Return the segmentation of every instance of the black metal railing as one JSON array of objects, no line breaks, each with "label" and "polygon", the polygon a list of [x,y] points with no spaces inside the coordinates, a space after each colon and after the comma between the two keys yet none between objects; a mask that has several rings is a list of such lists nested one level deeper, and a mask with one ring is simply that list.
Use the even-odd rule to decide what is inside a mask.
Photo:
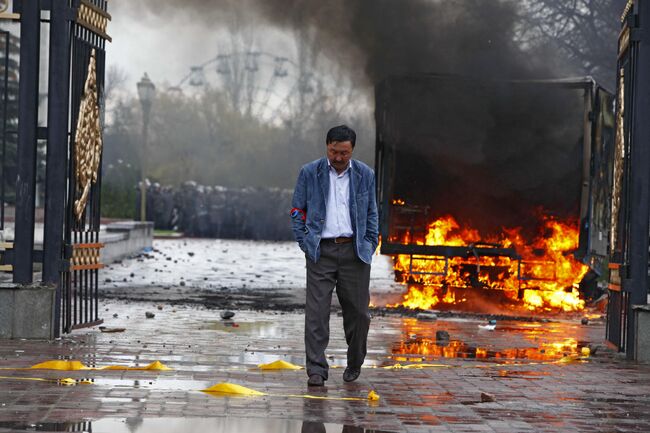
[{"label": "black metal railing", "polygon": [[[69,136],[69,158],[67,170],[69,178],[65,212],[64,248],[66,261],[70,264],[68,272],[62,275],[62,309],[63,331],[68,332],[73,329],[101,323],[98,301],[99,271],[102,266],[96,259],[102,246],[99,240],[100,217],[101,162],[96,182],[92,184],[87,202],[81,216],[75,214],[75,201],[83,194],[76,178],[75,156],[77,151],[75,140],[85,84],[88,77],[88,66],[93,55],[96,63],[97,94],[99,102],[103,99],[105,64],[105,51],[106,37],[78,22],[72,26],[71,49],[71,108],[71,128]],[[98,0],[89,2],[96,8],[106,12],[107,1]],[[90,264],[82,259],[95,257]]]}]

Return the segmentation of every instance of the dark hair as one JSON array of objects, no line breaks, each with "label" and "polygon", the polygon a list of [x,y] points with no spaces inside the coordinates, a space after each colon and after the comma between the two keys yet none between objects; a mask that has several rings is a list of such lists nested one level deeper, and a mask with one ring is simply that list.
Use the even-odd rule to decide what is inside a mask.
[{"label": "dark hair", "polygon": [[326,144],[329,144],[333,142],[339,142],[350,141],[354,149],[356,139],[356,135],[355,131],[346,125],[341,125],[332,128],[328,131],[326,139]]}]

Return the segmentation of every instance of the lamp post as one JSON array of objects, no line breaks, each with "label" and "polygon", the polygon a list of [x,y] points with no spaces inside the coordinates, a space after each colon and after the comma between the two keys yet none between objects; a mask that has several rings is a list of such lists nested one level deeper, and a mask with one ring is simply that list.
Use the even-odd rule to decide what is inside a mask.
[{"label": "lamp post", "polygon": [[146,162],[146,153],[149,119],[151,108],[155,94],[155,86],[146,73],[137,84],[138,97],[141,103],[143,119],[142,132],[142,143],[140,163],[141,175],[141,183],[140,190],[141,194],[140,213],[140,221],[146,221],[146,170],[145,166]]}]

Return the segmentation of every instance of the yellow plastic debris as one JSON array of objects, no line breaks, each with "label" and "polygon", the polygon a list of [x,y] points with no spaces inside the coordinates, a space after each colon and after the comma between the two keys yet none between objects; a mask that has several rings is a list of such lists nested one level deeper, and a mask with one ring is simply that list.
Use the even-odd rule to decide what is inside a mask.
[{"label": "yellow plastic debris", "polygon": [[155,361],[143,367],[133,367],[116,365],[112,366],[107,366],[100,368],[103,370],[117,370],[140,371],[168,371],[173,370],[159,361]]},{"label": "yellow plastic debris", "polygon": [[88,367],[79,361],[75,360],[52,360],[39,363],[29,368],[32,369],[38,369],[61,370],[67,371],[86,370],[138,370],[142,371],[146,370],[155,371],[168,371],[173,370],[159,361],[155,361],[143,367],[133,367],[116,365],[94,368]]},{"label": "yellow plastic debris", "polygon": [[32,366],[31,369],[38,369],[61,370],[69,371],[84,370],[90,370],[90,368],[86,366],[79,361],[75,360],[52,360],[50,361],[46,361]]},{"label": "yellow plastic debris", "polygon": [[303,368],[303,367],[293,364],[283,360],[278,360],[273,362],[265,364],[258,364],[258,368],[262,370],[298,370]]},{"label": "yellow plastic debris", "polygon": [[361,397],[344,397],[322,396],[318,396],[306,394],[271,394],[265,393],[233,383],[222,382],[200,391],[211,394],[215,394],[252,397],[265,396],[291,398],[300,398],[326,400],[351,401],[376,401],[380,398],[378,394],[371,390],[365,398]]},{"label": "yellow plastic debris", "polygon": [[159,361],[155,361],[142,368],[143,370],[162,371],[168,371],[173,370]]},{"label": "yellow plastic debris", "polygon": [[590,348],[588,347],[582,347],[581,350],[581,355],[584,357],[589,357],[590,355]]},{"label": "yellow plastic debris", "polygon": [[205,392],[236,395],[245,396],[264,396],[268,394],[260,392],[253,389],[249,388],[239,385],[225,382],[221,382],[201,391]]},{"label": "yellow plastic debris", "polygon": [[75,379],[69,378],[63,378],[58,380],[58,383],[62,385],[71,386],[76,384],[76,383]]}]

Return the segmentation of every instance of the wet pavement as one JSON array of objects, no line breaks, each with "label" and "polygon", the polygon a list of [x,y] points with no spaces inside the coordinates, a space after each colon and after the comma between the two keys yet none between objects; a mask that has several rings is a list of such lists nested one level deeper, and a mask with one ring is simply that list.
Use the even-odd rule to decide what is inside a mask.
[{"label": "wet pavement", "polygon": [[[325,388],[308,389],[304,370],[267,371],[258,369],[256,365],[280,359],[303,365],[303,315],[298,311],[266,310],[236,310],[232,320],[220,320],[220,310],[197,304],[183,304],[177,299],[155,298],[149,302],[106,298],[102,303],[103,331],[94,328],[79,330],[55,342],[0,340],[0,431],[180,432],[185,431],[352,432],[376,431],[451,432],[575,432],[650,431],[650,366],[626,362],[604,348],[604,324],[597,320],[583,326],[579,320],[513,321],[499,320],[494,330],[481,329],[487,322],[482,318],[442,318],[427,321],[376,312],[370,329],[367,361],[357,382],[344,383],[341,376],[346,363],[342,320],[335,310],[332,314],[330,346],[327,353],[332,369]],[[78,371],[20,370],[50,359],[75,359],[92,368],[113,365],[144,366],[158,360],[173,370],[163,371],[82,370]],[[200,391],[219,382],[234,383],[268,394],[254,397],[228,396]],[[366,399],[370,389],[380,395],[378,402]],[[181,287],[183,296],[192,294],[193,283]],[[201,277],[189,278],[186,273],[184,279],[200,285]],[[258,289],[274,292],[265,282]],[[297,277],[293,291],[301,291]],[[152,266],[162,260],[149,259]],[[146,319],[147,311],[156,316]],[[212,290],[209,286],[193,290]]]},{"label": "wet pavement", "polygon": [[[100,287],[102,296],[111,299],[188,302],[204,305],[208,304],[220,308],[256,308],[295,309],[304,307],[305,269],[305,258],[295,242],[280,242],[210,239],[155,239],[152,250],[141,256],[109,265],[101,274]],[[371,289],[374,304],[381,305],[399,300],[404,287],[394,281],[391,258],[387,256],[375,255],[371,270]]]},{"label": "wet pavement", "polygon": [[[220,321],[217,311],[195,306],[160,306],[141,302],[105,301],[103,314],[106,328],[124,327],[124,332],[104,333],[97,329],[78,331],[57,342],[3,341],[0,350],[1,368],[24,368],[49,359],[76,359],[88,366],[126,365],[140,367],[158,359],[173,371],[106,371],[0,370],[0,431],[53,431],[65,424],[67,431],[95,431],[198,431],[203,427],[215,431],[362,431],[368,429],[391,431],[554,431],[650,431],[650,416],[645,409],[650,400],[650,366],[626,363],[599,347],[604,330],[601,323],[584,326],[577,322],[498,322],[495,331],[480,330],[483,320],[461,319],[429,321],[389,316],[373,318],[369,340],[369,354],[360,379],[350,385],[341,381],[342,368],[333,368],[325,389],[307,389],[305,371],[261,371],[256,365],[281,359],[300,365],[304,362],[302,338],[303,316],[297,313],[237,311],[232,321]],[[219,382],[236,383],[271,395],[258,397],[233,397],[207,394],[199,391]],[[345,367],[345,346],[340,316],[333,314],[329,359],[332,366]],[[317,396],[356,397],[358,401],[322,400],[286,396],[308,394]],[[588,347],[595,353],[585,360],[565,361]],[[369,390],[374,390],[382,397],[376,402],[364,400]],[[75,379],[77,384],[67,387],[56,382],[63,377]],[[448,332],[449,339],[436,338],[440,331]],[[147,310],[156,312],[153,319],[144,318]],[[403,368],[412,365],[430,365],[421,369]]]}]

